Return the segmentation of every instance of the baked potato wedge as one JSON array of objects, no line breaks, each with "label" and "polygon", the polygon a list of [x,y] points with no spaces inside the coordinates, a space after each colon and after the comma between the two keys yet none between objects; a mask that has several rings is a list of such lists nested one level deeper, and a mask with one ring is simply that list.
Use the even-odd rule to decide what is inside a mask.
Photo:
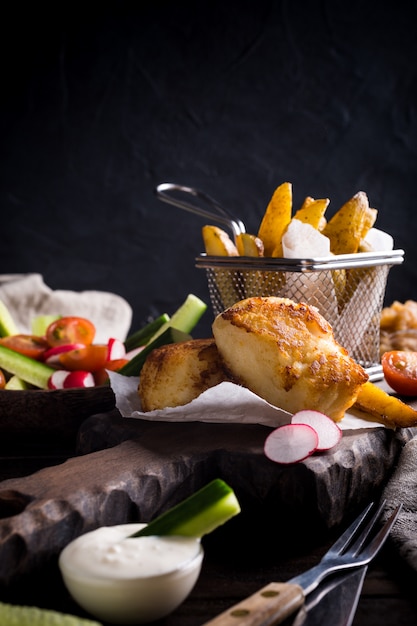
[{"label": "baked potato wedge", "polygon": [[372,208],[368,207],[364,217],[362,232],[362,239],[365,239],[366,236],[369,231],[374,225],[376,221],[378,212],[377,209]]},{"label": "baked potato wedge", "polygon": [[307,195],[302,205],[295,213],[294,218],[311,225],[316,229],[322,231],[326,224],[326,221],[324,216],[327,208],[330,202],[329,198],[319,199],[314,199]]},{"label": "baked potato wedge", "polygon": [[264,246],[263,242],[260,238],[255,235],[247,233],[240,233],[236,239],[236,245],[238,252],[239,256],[260,257],[264,257]]},{"label": "baked potato wedge", "polygon": [[[202,233],[206,254],[210,256],[222,256],[233,257],[240,256],[236,246],[227,233],[222,229],[213,225],[205,225],[202,229]],[[238,300],[244,297],[243,287],[240,280],[236,282],[233,278],[233,274],[227,270],[217,269],[213,271],[218,291],[221,298],[224,309],[233,302]]]},{"label": "baked potato wedge", "polygon": [[239,254],[235,244],[224,230],[214,225],[205,225],[202,229],[202,235],[206,253],[211,256],[238,256]]},{"label": "baked potato wedge", "polygon": [[367,420],[380,423],[391,429],[413,427],[417,426],[417,411],[413,408],[396,397],[391,395],[370,381],[366,381],[361,387],[353,408],[358,410],[362,413],[361,417]]},{"label": "baked potato wedge", "polygon": [[286,229],[292,217],[292,186],[290,182],[285,182],[276,188],[266,209],[258,231],[258,237],[263,241],[264,247],[264,255],[267,257],[282,257],[282,236]]},{"label": "baked potato wedge", "polygon": [[359,192],[357,193],[340,208],[327,223],[322,233],[329,237],[331,252],[336,255],[357,253],[365,230],[369,207],[368,198],[365,192]]}]

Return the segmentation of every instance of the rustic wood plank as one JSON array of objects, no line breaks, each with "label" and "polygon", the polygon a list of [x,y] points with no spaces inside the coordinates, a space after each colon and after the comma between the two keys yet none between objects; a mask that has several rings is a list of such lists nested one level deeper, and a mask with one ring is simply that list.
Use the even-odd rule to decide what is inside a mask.
[{"label": "rustic wood plank", "polygon": [[[54,559],[71,538],[98,526],[139,520],[146,521],[186,497],[216,476],[222,477],[235,489],[242,506],[242,514],[220,529],[216,537],[222,547],[222,555],[239,564],[242,541],[246,541],[248,557],[255,559],[258,554],[266,553],[275,558],[300,545],[300,536],[305,536],[305,525],[308,518],[308,540],[319,538],[327,529],[335,527],[370,499],[377,496],[410,432],[380,429],[345,437],[334,452],[307,459],[304,463],[284,467],[271,462],[263,455],[263,444],[268,430],[265,426],[226,424],[148,422],[123,419],[113,413],[94,416],[85,421],[80,431],[79,448],[80,455],[54,467],[45,468],[29,476],[3,481],[0,486],[0,584],[10,584]],[[249,529],[259,529],[249,546],[246,540]],[[271,550],[270,536],[278,538]]]}]

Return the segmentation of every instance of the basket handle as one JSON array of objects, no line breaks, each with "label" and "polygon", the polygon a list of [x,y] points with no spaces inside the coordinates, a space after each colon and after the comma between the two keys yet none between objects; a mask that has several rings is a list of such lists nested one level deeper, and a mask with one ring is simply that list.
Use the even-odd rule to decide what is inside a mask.
[{"label": "basket handle", "polygon": [[[159,199],[187,211],[191,212],[207,219],[216,221],[229,227],[233,233],[235,238],[246,231],[245,227],[242,221],[235,218],[215,200],[203,192],[194,188],[172,183],[161,183],[156,187],[155,192]],[[202,207],[180,199],[171,193],[173,192],[187,194],[208,204],[211,210],[207,210]]]}]

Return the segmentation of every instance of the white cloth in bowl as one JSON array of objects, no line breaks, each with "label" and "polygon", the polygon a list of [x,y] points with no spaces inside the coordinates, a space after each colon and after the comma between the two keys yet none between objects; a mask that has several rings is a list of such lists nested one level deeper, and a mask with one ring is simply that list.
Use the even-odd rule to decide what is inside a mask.
[{"label": "white cloth in bowl", "polygon": [[113,293],[93,290],[89,290],[78,292],[67,290],[53,290],[45,284],[42,275],[35,273],[28,274],[14,274],[0,275],[0,299],[10,311],[21,333],[31,333],[31,324],[34,317],[41,315],[81,316],[89,319],[96,327],[95,343],[106,343],[111,336],[124,341],[130,328],[132,319],[132,310],[128,302],[120,296]]}]

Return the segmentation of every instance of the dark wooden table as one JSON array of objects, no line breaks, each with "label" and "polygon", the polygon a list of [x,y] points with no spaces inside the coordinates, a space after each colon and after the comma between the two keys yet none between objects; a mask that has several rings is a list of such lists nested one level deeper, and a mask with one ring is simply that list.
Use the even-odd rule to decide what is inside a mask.
[{"label": "dark wooden table", "polygon": [[[185,604],[166,621],[167,626],[189,626],[204,623],[209,617],[213,617],[233,604],[249,595],[265,584],[273,580],[285,580],[298,573],[317,562],[324,550],[324,544],[306,551],[299,555],[286,558],[274,565],[245,565],[241,563],[235,566],[222,560],[213,562],[208,559],[196,588]],[[353,626],[411,626],[417,623],[416,573],[408,571],[403,563],[399,563],[392,551],[387,546],[369,569],[363,588]],[[329,620],[324,626],[334,626],[330,615]]]},{"label": "dark wooden table", "polygon": [[[270,538],[270,549],[260,550],[248,533],[246,546],[241,541],[239,551],[228,542],[226,533],[223,541],[222,531],[217,531],[204,540],[205,558],[201,575],[193,591],[183,605],[167,618],[158,622],[158,626],[199,626],[272,580],[286,580],[315,564],[333,540],[333,536],[319,538],[309,537],[309,527],[306,519],[304,537],[286,553],[281,549],[285,542]],[[389,540],[368,570],[353,626],[411,626],[417,623],[417,573],[411,570],[399,559]],[[12,589],[1,589],[0,600],[8,602],[40,606],[87,617],[69,597],[54,569],[23,581]],[[12,477],[28,475],[41,468],[61,463],[74,453],[73,447],[63,445],[52,452],[50,446],[41,447],[27,445],[26,449],[2,450],[0,461],[0,480]],[[333,626],[330,615],[328,625]]]}]

